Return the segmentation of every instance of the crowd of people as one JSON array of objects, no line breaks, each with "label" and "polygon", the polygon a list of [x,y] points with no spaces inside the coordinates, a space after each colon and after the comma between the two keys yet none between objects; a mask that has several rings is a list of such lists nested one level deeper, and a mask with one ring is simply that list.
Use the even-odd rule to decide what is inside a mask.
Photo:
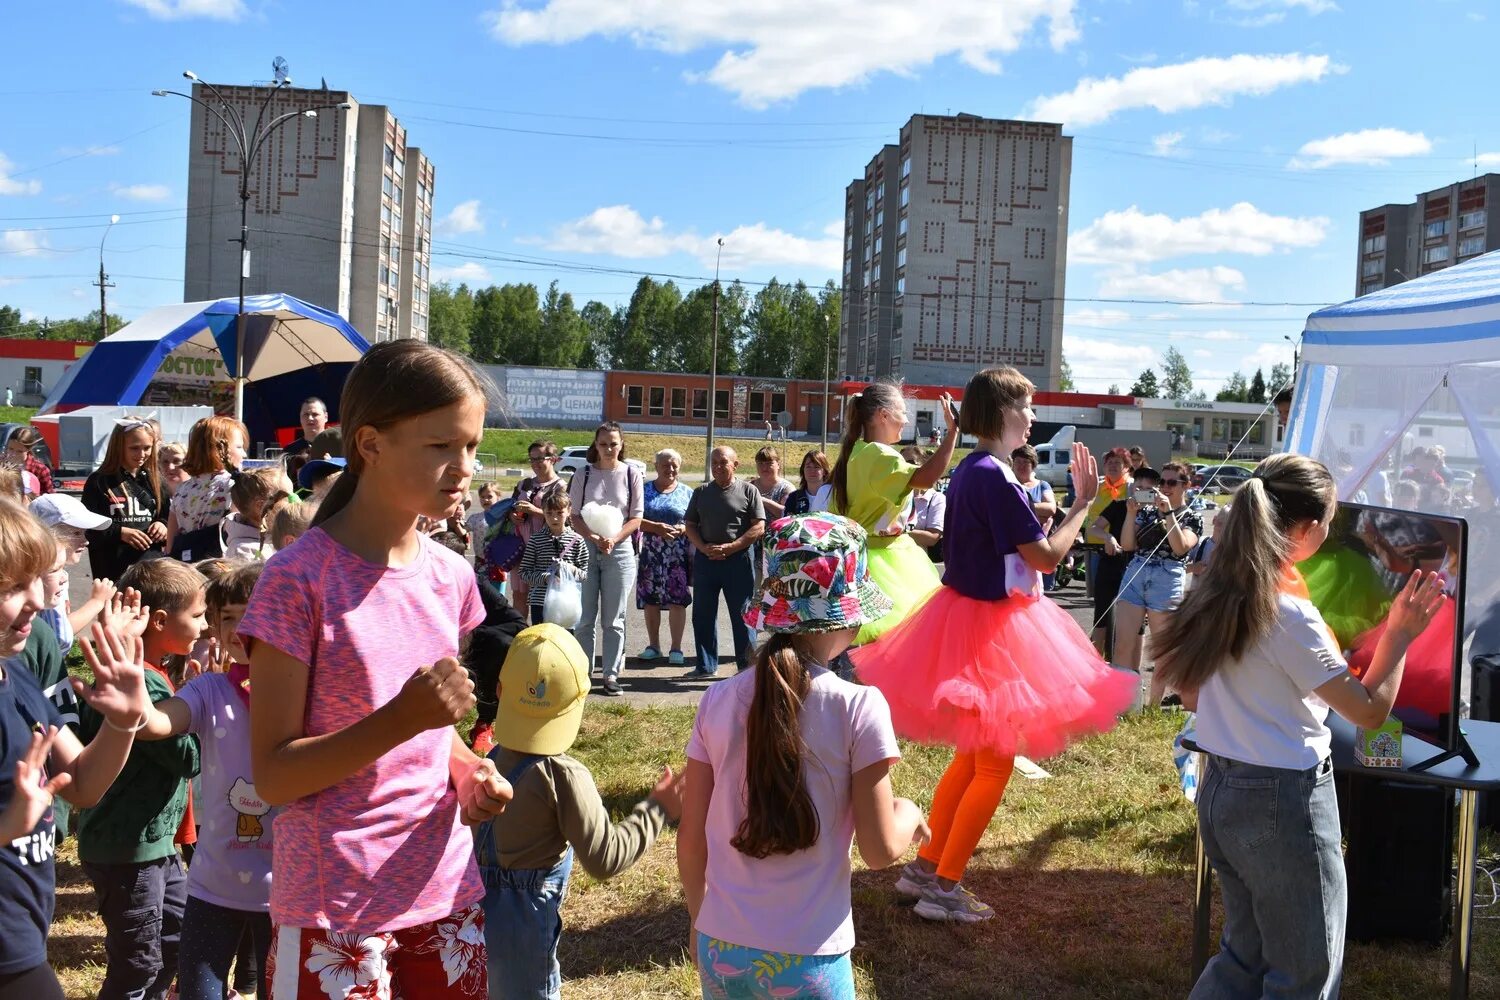
[{"label": "crowd of people", "polygon": [[[1239,491],[1216,527],[1214,560],[1201,559],[1204,527],[1185,498],[1189,470],[1111,451],[1102,461],[1074,446],[1066,504],[1034,477],[1034,385],[1008,367],[978,372],[960,410],[945,396],[943,429],[931,450],[901,449],[905,402],[895,387],[878,383],[852,399],[838,455],[807,454],[797,484],[768,445],[755,454],[755,477],[739,476],[739,455],[726,445],[711,453],[711,479],[694,489],[680,483],[681,456],[664,450],[650,479],[629,462],[618,425],[597,428],[585,468],[563,480],[545,439],[530,447],[531,474],[507,498],[481,484],[480,509],[465,516],[490,386],[467,359],[416,340],[375,344],[347,377],[336,440],[320,400],[303,404],[298,466],[244,469],[249,433],[237,420],[211,416],[171,449],[150,420],[121,420],[81,500],[0,485],[0,1000],[62,996],[47,958],[58,838],[72,834],[104,924],[106,997],[558,997],[561,912],[574,864],[608,879],[642,859],[669,823],[677,823],[676,860],[704,997],[854,997],[851,848],[921,919],[966,924],[994,919],[996,910],[964,885],[1020,755],[1046,757],[1111,726],[1130,706],[1142,623],[1150,623],[1161,693],[1169,687],[1197,712],[1209,770],[1197,799],[1228,916],[1221,946],[1194,997],[1337,995],[1344,902],[1326,723],[1329,707],[1362,725],[1379,725],[1400,687],[1404,653],[1444,598],[1433,574],[1414,573],[1397,599],[1373,661],[1356,678],[1307,597],[1294,565],[1326,538],[1336,493],[1332,473],[1302,456],[1272,456]],[[686,665],[684,626],[693,609],[697,675],[718,672],[717,610],[726,601],[733,625],[735,676],[706,687],[680,769],[664,768],[646,797],[614,822],[587,767],[571,754],[592,685],[617,695],[631,598],[648,615],[643,657]],[[1113,663],[1046,593],[1046,580],[1088,532],[1100,540],[1095,596],[1113,610]],[[891,782],[902,738],[953,748],[925,812]],[[86,603],[68,606],[67,572],[88,553],[95,579]],[[77,642],[90,680],[69,676],[62,653]],[[556,620],[563,592],[576,593],[570,628]],[[978,442],[949,473],[960,433]],[[1114,595],[1098,595],[1108,566],[1119,570]]]}]

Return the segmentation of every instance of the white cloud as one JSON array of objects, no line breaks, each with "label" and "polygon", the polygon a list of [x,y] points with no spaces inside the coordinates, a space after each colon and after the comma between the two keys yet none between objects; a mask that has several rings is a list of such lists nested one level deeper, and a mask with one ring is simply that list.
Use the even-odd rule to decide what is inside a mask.
[{"label": "white cloud", "polygon": [[26,230],[7,230],[0,233],[0,253],[22,257],[39,256],[49,248],[44,236],[38,232]]},{"label": "white cloud", "polygon": [[1316,169],[1342,164],[1385,165],[1390,159],[1425,155],[1431,152],[1432,144],[1423,133],[1384,127],[1343,133],[1305,143],[1287,166],[1299,169]]},{"label": "white cloud", "polygon": [[481,204],[479,200],[475,199],[459,203],[445,216],[435,222],[434,231],[440,236],[451,236],[472,233],[482,233],[485,225],[479,215]]},{"label": "white cloud", "polygon": [[529,239],[522,242],[541,243],[551,250],[576,253],[605,254],[625,258],[656,258],[678,253],[690,254],[711,265],[718,250],[716,239],[723,236],[722,264],[732,268],[789,265],[810,267],[834,272],[842,265],[842,223],[830,223],[821,238],[807,238],[769,227],[763,222],[740,226],[727,233],[701,236],[690,230],[673,230],[659,216],[647,219],[629,205],[602,206],[583,218],[559,225],[546,239]]},{"label": "white cloud", "polygon": [[472,285],[489,285],[493,280],[487,268],[476,262],[469,261],[453,266],[440,266],[432,268],[432,281],[437,282],[465,283]]},{"label": "white cloud", "polygon": [[1080,326],[1097,327],[1119,326],[1129,322],[1132,318],[1131,314],[1122,309],[1097,309],[1085,307],[1081,308],[1065,310],[1065,326],[1075,324]]},{"label": "white cloud", "polygon": [[1128,54],[1122,53],[1119,57],[1121,60],[1133,65],[1147,65],[1155,63],[1159,57],[1155,51],[1149,51],[1138,54]]},{"label": "white cloud", "polygon": [[171,190],[164,184],[145,184],[125,185],[111,184],[110,189],[112,193],[128,200],[146,202],[158,202],[168,200],[171,196]]},{"label": "white cloud", "polygon": [[1304,9],[1310,16],[1341,9],[1333,0],[1227,0],[1227,7],[1244,11]]},{"label": "white cloud", "polygon": [[1103,122],[1121,111],[1149,107],[1166,114],[1211,105],[1225,106],[1237,95],[1263,96],[1288,85],[1320,81],[1327,75],[1346,71],[1325,56],[1294,53],[1283,55],[1236,55],[1226,58],[1206,57],[1179,64],[1135,69],[1120,77],[1084,78],[1072,91],[1039,98],[1028,107],[1023,117],[1061,123],[1073,129]]},{"label": "white cloud", "polygon": [[1136,205],[1122,211],[1110,211],[1069,237],[1069,257],[1077,263],[1144,263],[1192,254],[1244,253],[1258,257],[1286,249],[1312,247],[1322,242],[1329,225],[1328,218],[1279,216],[1266,213],[1247,202],[1239,202],[1227,209],[1211,209],[1199,215],[1175,219],[1165,214],[1145,214]]},{"label": "white cloud", "polygon": [[1110,382],[1117,383],[1126,390],[1143,369],[1156,366],[1159,360],[1154,349],[1149,346],[1125,343],[1116,340],[1071,335],[1064,331],[1063,350],[1073,374],[1082,391],[1101,393]]},{"label": "white cloud", "polygon": [[121,148],[115,145],[94,145],[86,147],[64,147],[59,150],[59,154],[65,156],[95,157],[119,155]]},{"label": "white cloud", "polygon": [[1174,131],[1153,136],[1153,152],[1159,156],[1171,156],[1177,154],[1177,148],[1185,137],[1185,133],[1181,131]]},{"label": "white cloud", "polygon": [[734,93],[743,104],[758,108],[795,97],[806,90],[861,84],[880,72],[910,76],[940,58],[955,55],[968,67],[989,75],[1000,72],[999,55],[1013,53],[1044,25],[1050,45],[1056,51],[1080,37],[1072,0],[950,0],[918,6],[906,0],[807,0],[769,4],[762,0],[718,0],[712,3],[685,3],[680,0],[550,0],[524,7],[515,0],[506,0],[485,18],[495,39],[511,45],[566,44],[594,36],[628,39],[637,46],[682,55],[703,49],[720,49],[718,61],[706,71],[686,74],[691,81],[704,81]]},{"label": "white cloud", "polygon": [[1485,168],[1500,167],[1500,152],[1491,152],[1479,154],[1471,161],[1478,166]]},{"label": "white cloud", "polygon": [[166,21],[199,18],[228,21],[238,21],[247,12],[243,0],[123,0],[126,4],[144,11],[152,18]]},{"label": "white cloud", "polygon": [[1130,267],[1106,274],[1100,284],[1100,296],[1106,298],[1129,298],[1162,299],[1189,302],[1217,303],[1226,301],[1233,292],[1245,288],[1245,278],[1243,273],[1233,268],[1216,265],[1203,268],[1175,269],[1155,273],[1139,272]]},{"label": "white cloud", "polygon": [[4,154],[0,152],[0,195],[21,195],[26,196],[39,194],[42,188],[42,183],[38,180],[17,181],[11,175],[15,165]]}]

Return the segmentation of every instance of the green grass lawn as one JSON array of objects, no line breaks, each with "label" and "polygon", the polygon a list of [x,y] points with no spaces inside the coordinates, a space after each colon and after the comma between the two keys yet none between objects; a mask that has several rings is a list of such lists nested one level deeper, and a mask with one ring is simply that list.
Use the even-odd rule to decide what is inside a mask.
[{"label": "green grass lawn", "polygon": [[0,406],[0,423],[15,423],[28,424],[37,412],[36,408],[9,406]]},{"label": "green grass lawn", "polygon": [[[963,927],[931,924],[916,918],[891,890],[895,872],[869,872],[857,864],[852,886],[858,943],[853,954],[860,997],[917,1000],[961,998],[1139,998],[1143,1000],[1185,996],[1190,986],[1193,813],[1179,792],[1168,749],[1181,717],[1155,712],[1126,719],[1114,733],[1084,742],[1044,764],[1054,777],[1041,782],[1015,778],[970,867],[969,886],[1000,913],[988,924]],[[685,952],[688,926],[676,873],[671,831],[638,866],[605,884],[575,869],[560,957],[570,998],[687,998],[699,995]],[[679,767],[694,715],[690,708],[647,709],[590,704],[574,754],[590,766],[612,811],[620,816],[647,792],[664,762]],[[93,897],[70,842],[59,849],[59,900],[49,949],[70,997],[93,997],[102,978],[102,926],[95,916]],[[1446,996],[1448,950],[1389,943],[1350,946],[1343,994],[1362,998]],[[949,754],[941,749],[904,744],[905,757],[894,773],[895,789],[926,807]],[[1500,926],[1481,919],[1476,922],[1473,997],[1500,997]]]}]

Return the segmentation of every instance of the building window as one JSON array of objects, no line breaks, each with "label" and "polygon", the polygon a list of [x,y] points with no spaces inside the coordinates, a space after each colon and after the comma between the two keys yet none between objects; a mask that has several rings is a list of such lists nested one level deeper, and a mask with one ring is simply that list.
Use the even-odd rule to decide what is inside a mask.
[{"label": "building window", "polygon": [[1440,219],[1435,221],[1427,222],[1424,228],[1424,239],[1434,239],[1444,237],[1448,231],[1448,219]]},{"label": "building window", "polygon": [[884,214],[883,209],[880,209],[876,212],[874,224],[875,229],[878,230],[883,227],[883,218]]},{"label": "building window", "polygon": [[648,412],[650,416],[659,417],[665,416],[665,401],[666,391],[664,387],[654,386],[649,389],[649,407]]},{"label": "building window", "polygon": [[846,250],[852,250],[853,242],[853,233],[851,231],[846,233]]},{"label": "building window", "polygon": [[707,389],[694,389],[692,392],[692,417],[695,419],[707,419]]},{"label": "building window", "polygon": [[1418,437],[1427,437],[1429,438],[1434,436],[1434,428],[1430,426],[1423,426],[1418,428]]},{"label": "building window", "polygon": [[881,271],[881,267],[879,263],[876,263],[873,268],[873,282],[879,282]]},{"label": "building window", "polygon": [[867,263],[871,258],[871,245],[867,242],[864,247],[864,258]]},{"label": "building window", "polygon": [[388,227],[392,225],[392,214],[390,204],[382,204],[381,215],[381,220],[384,225]]},{"label": "building window", "polygon": [[898,249],[897,258],[897,267],[904,267],[907,259],[907,250],[905,246],[903,246]]},{"label": "building window", "polygon": [[386,167],[390,168],[394,167],[395,161],[395,149],[390,145],[384,146],[384,162]]},{"label": "building window", "polygon": [[762,391],[749,394],[748,419],[752,422],[761,422],[766,420],[765,403],[765,395]]},{"label": "building window", "polygon": [[394,183],[392,177],[388,174],[383,175],[383,190],[385,195],[390,196],[394,194]]},{"label": "building window", "polygon": [[898,228],[898,235],[905,235],[908,231],[908,219],[904,212],[899,219]]},{"label": "building window", "polygon": [[773,416],[778,416],[787,410],[786,401],[786,394],[783,392],[773,392],[771,394],[771,408]]},{"label": "building window", "polygon": [[1364,239],[1362,247],[1363,253],[1367,254],[1383,252],[1386,248],[1386,234],[1381,234]]},{"label": "building window", "polygon": [[1383,256],[1369,259],[1362,262],[1362,276],[1367,277],[1381,274],[1384,269],[1384,261]]},{"label": "building window", "polygon": [[1435,263],[1444,262],[1448,260],[1450,256],[1449,248],[1445,245],[1439,245],[1424,249],[1423,254],[1423,262],[1428,264]]},{"label": "building window", "polygon": [[900,193],[900,205],[905,208],[909,203],[909,197],[910,191],[909,186],[902,186]]},{"label": "building window", "polygon": [[632,416],[638,416],[642,415],[644,389],[641,385],[626,386],[626,414]]},{"label": "building window", "polygon": [[1349,430],[1349,443],[1350,447],[1360,448],[1364,446],[1365,440],[1365,429],[1363,424],[1351,424]]},{"label": "building window", "polygon": [[1485,237],[1481,235],[1462,237],[1458,248],[1458,255],[1463,256],[1477,254],[1481,253],[1485,251]]},{"label": "building window", "polygon": [[42,378],[42,368],[38,366],[24,366],[22,392],[29,395],[44,395],[41,382]]},{"label": "building window", "polygon": [[719,389],[715,391],[715,403],[714,410],[716,420],[727,420],[729,417],[729,400],[730,394],[728,389]]},{"label": "building window", "polygon": [[686,394],[687,390],[683,388],[673,388],[671,391],[671,416],[674,418],[682,418],[686,416]]},{"label": "building window", "polygon": [[899,275],[896,280],[895,291],[896,296],[900,296],[904,295],[905,285],[905,280],[904,275]]},{"label": "building window", "polygon": [[903,158],[901,168],[901,177],[905,178],[910,175],[911,167],[911,158],[908,156]]},{"label": "building window", "polygon": [[874,242],[874,253],[877,255],[882,252],[883,240],[882,236],[877,236]]},{"label": "building window", "polygon": [[1463,230],[1485,226],[1487,219],[1487,213],[1485,209],[1461,213],[1459,219],[1459,229]]}]

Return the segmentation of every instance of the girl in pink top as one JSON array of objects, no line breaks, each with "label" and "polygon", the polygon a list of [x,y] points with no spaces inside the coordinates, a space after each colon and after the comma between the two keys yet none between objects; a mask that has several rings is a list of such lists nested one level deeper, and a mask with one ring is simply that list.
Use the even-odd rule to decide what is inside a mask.
[{"label": "girl in pink top", "polygon": [[285,807],[275,823],[271,916],[274,927],[268,973],[270,997],[453,998],[483,1000],[488,988],[480,901],[485,893],[472,858],[471,837],[463,827],[499,813],[512,792],[491,763],[472,754],[452,727],[474,704],[473,685],[458,663],[462,638],[484,618],[472,567],[416,530],[419,516],[444,520],[459,510],[469,487],[486,411],[482,378],[466,360],[420,341],[398,340],[373,346],[348,376],[340,406],[347,464],[306,535],[268,561],[238,631],[251,655],[251,761],[257,791],[268,805]]}]

